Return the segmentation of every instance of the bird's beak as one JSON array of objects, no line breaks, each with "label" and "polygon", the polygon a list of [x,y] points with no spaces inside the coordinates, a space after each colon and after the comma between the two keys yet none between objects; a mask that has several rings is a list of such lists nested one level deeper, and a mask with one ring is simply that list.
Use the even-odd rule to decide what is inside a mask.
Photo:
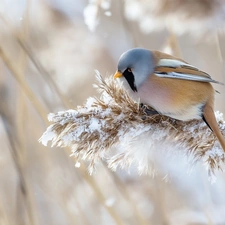
[{"label": "bird's beak", "polygon": [[121,72],[117,71],[114,75],[114,78],[121,78],[123,75]]}]

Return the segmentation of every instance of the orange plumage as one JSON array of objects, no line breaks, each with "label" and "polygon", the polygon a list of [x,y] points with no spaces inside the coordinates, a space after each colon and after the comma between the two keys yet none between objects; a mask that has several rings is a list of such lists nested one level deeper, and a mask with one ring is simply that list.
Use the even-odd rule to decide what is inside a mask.
[{"label": "orange plumage", "polygon": [[130,86],[129,90],[132,96],[139,99],[143,103],[150,105],[161,114],[169,116],[176,119],[185,121],[193,119],[203,119],[216,135],[224,151],[225,151],[225,139],[219,129],[214,113],[214,99],[215,91],[211,84],[211,83],[220,83],[220,82],[213,80],[210,75],[189,64],[183,60],[158,51],[150,51],[146,49],[136,48],[138,49],[132,49],[124,53],[120,58],[118,65],[118,70],[114,77],[119,77],[124,76]]}]

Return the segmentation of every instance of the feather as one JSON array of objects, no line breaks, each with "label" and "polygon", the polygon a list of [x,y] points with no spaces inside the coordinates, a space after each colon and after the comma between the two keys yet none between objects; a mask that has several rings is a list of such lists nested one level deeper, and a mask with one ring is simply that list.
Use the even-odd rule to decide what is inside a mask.
[{"label": "feather", "polygon": [[158,62],[157,66],[156,66],[154,74],[158,76],[158,77],[179,79],[203,82],[210,82],[224,85],[222,83],[212,79],[210,75],[206,73],[191,65],[177,59],[160,59]]},{"label": "feather", "polygon": [[189,68],[191,68],[197,70],[198,70],[197,67],[192,66],[184,62],[177,59],[160,59],[157,66],[162,67],[171,67],[175,68],[184,66],[185,68],[185,66]]},{"label": "feather", "polygon": [[204,82],[210,82],[225,85],[222,83],[217,81],[210,78],[204,77],[204,76],[189,74],[180,73],[172,72],[159,72],[155,71],[157,72],[153,73],[159,77],[168,78],[180,79],[185,80],[195,81]]}]

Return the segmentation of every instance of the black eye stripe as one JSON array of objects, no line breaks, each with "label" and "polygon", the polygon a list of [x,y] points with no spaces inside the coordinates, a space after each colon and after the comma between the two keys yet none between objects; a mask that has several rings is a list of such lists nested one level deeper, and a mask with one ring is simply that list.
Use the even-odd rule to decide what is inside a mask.
[{"label": "black eye stripe", "polygon": [[137,92],[137,89],[135,83],[135,79],[133,74],[130,68],[127,68],[123,73],[123,75],[127,81],[131,88],[134,92]]}]

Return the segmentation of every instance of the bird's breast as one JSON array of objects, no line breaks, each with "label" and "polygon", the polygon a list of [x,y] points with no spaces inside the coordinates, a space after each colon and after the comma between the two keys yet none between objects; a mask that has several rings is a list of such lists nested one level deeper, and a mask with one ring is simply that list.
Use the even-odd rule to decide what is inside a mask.
[{"label": "bird's breast", "polygon": [[151,106],[160,113],[171,117],[176,119],[185,121],[193,119],[200,119],[202,115],[202,110],[207,100],[212,93],[212,88],[210,84],[206,83],[198,82],[183,81],[173,79],[165,78],[157,78],[156,76],[152,76],[149,80],[145,82],[138,88],[138,92],[134,93],[138,99],[139,98],[142,103],[147,104]]},{"label": "bird's breast", "polygon": [[162,88],[162,87],[155,84],[154,85],[150,82],[145,82],[138,90],[138,91],[136,94],[139,99],[140,97],[140,101],[151,106],[158,111],[162,113],[164,113],[170,111],[173,106],[172,95],[171,97],[170,92],[167,87]]}]

